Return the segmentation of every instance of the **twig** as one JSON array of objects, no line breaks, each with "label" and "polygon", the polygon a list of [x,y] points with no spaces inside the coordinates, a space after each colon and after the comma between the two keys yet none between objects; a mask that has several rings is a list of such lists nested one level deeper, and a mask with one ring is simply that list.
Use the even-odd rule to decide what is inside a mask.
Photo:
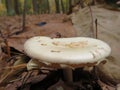
[{"label": "twig", "polygon": [[25,82],[26,80],[25,81],[26,77],[30,74],[29,73],[28,71],[23,78],[22,81],[21,88],[20,89],[22,90],[24,87]]},{"label": "twig", "polygon": [[97,18],[95,21],[96,32],[95,30],[95,37],[97,40],[98,36],[98,31],[97,22]]},{"label": "twig", "polygon": [[23,78],[17,78],[19,79],[11,80],[9,83],[17,82],[15,81],[19,81]]},{"label": "twig", "polygon": [[0,29],[0,34],[2,38],[5,38],[1,30]]},{"label": "twig", "polygon": [[24,0],[23,15],[22,16],[22,30],[15,32],[9,35],[8,36],[8,37],[13,35],[17,35],[25,31],[26,21],[26,7],[27,9],[26,4],[27,0]]},{"label": "twig", "polygon": [[33,71],[29,71],[31,72],[28,72],[28,74],[24,80],[24,86],[25,84],[29,78],[30,78],[33,73]]},{"label": "twig", "polygon": [[17,32],[10,33],[7,37],[7,38],[13,36],[13,35],[17,35],[21,33],[23,31],[15,31]]},{"label": "twig", "polygon": [[2,38],[3,39],[5,44],[7,48],[7,51],[8,57],[11,57],[10,52],[10,48],[8,42],[7,37],[4,36],[1,30],[0,29],[0,34]]},{"label": "twig", "polygon": [[25,76],[23,77],[22,84],[20,88],[20,90],[23,90],[24,89],[26,84],[25,84],[27,81],[31,76],[33,72],[32,70],[31,72],[27,72]]},{"label": "twig", "polygon": [[23,69],[27,67],[27,64],[22,64],[14,66],[13,66],[1,68],[0,70],[5,70],[9,69],[14,70]]},{"label": "twig", "polygon": [[26,64],[21,64],[23,65],[19,65],[11,67],[8,67],[4,70],[8,69],[6,70],[10,70],[1,78],[0,83],[2,85],[9,83],[9,79],[13,77],[14,75],[18,74],[18,73],[26,68]]},{"label": "twig", "polygon": [[11,57],[10,50],[10,49],[7,38],[3,40],[5,41],[4,42],[7,48],[7,52],[9,59]]}]

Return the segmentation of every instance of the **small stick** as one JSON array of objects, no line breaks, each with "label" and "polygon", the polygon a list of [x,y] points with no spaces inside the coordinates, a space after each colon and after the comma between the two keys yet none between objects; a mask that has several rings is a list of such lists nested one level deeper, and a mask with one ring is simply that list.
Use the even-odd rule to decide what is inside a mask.
[{"label": "small stick", "polygon": [[7,48],[7,51],[8,57],[11,57],[10,53],[10,49],[7,38],[3,35],[2,31],[0,29],[0,34],[2,38],[3,39],[5,44]]},{"label": "small stick", "polygon": [[15,33],[17,35],[25,31],[26,21],[26,9],[27,7],[26,6],[27,0],[24,0],[23,12],[22,19],[22,30],[15,32],[9,35],[10,36],[14,35]]},{"label": "small stick", "polygon": [[0,34],[3,39],[4,37],[4,36],[1,30],[0,29]]},{"label": "small stick", "polygon": [[17,82],[15,81],[19,81],[23,78],[17,78],[19,79],[11,80],[9,83]]},{"label": "small stick", "polygon": [[7,38],[5,39],[4,40],[5,44],[6,44],[8,57],[10,58],[11,57],[10,50],[10,49]]},{"label": "small stick", "polygon": [[33,70],[27,73],[29,74],[25,77],[27,78],[24,78],[24,80],[23,84],[25,84],[29,78],[30,78],[33,73]]},{"label": "small stick", "polygon": [[95,30],[95,37],[97,40],[98,36],[98,31],[97,22],[97,18],[95,21],[96,32]]},{"label": "small stick", "polygon": [[21,64],[19,65],[13,66],[2,68],[0,70],[5,70],[9,69],[16,70],[24,68],[28,67],[27,66],[27,64]]},{"label": "small stick", "polygon": [[25,84],[27,81],[31,76],[33,72],[32,70],[31,72],[27,72],[25,76],[24,76],[22,80],[22,84],[20,88],[20,90],[23,90],[25,86]]}]

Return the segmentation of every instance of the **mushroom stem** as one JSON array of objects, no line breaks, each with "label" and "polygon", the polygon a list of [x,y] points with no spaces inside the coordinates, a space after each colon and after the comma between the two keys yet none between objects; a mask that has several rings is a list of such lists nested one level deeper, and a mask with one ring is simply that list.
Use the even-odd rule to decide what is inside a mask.
[{"label": "mushroom stem", "polygon": [[64,70],[63,68],[63,73],[65,81],[65,82],[69,83],[73,82],[73,73],[71,68],[65,68]]}]

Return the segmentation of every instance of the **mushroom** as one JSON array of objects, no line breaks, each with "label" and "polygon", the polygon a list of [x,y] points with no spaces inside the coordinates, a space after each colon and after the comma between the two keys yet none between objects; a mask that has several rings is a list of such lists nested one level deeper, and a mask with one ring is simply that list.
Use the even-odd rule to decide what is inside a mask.
[{"label": "mushroom", "polygon": [[[106,58],[111,53],[111,49],[109,45],[104,42],[100,40],[86,37],[80,37],[62,38],[53,38],[42,36],[37,36],[32,38],[31,38],[25,42],[24,46],[24,50],[28,56],[29,56],[34,59],[35,59],[35,63],[37,59],[37,63],[41,63],[40,65],[47,67],[58,68],[62,68],[65,74],[64,75],[66,79],[66,81],[71,82],[72,82],[72,69],[79,68],[77,67],[93,66],[98,64]],[[34,66],[36,65],[34,64],[30,64]]]}]

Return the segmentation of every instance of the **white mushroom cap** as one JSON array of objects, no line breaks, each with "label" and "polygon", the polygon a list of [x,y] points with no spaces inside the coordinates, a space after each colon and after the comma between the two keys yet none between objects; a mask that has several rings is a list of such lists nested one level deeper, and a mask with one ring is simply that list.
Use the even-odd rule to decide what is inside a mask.
[{"label": "white mushroom cap", "polygon": [[91,63],[95,63],[100,62],[111,53],[111,49],[108,44],[100,40],[86,37],[81,37],[63,38],[53,38],[53,39],[49,37],[41,36],[36,36],[38,37],[34,37],[26,41],[24,45],[24,49],[28,56],[32,57],[33,58],[37,59],[41,62],[46,64],[49,65],[52,63],[56,63],[61,65],[61,67],[64,66],[62,67],[69,65],[79,65]]}]

